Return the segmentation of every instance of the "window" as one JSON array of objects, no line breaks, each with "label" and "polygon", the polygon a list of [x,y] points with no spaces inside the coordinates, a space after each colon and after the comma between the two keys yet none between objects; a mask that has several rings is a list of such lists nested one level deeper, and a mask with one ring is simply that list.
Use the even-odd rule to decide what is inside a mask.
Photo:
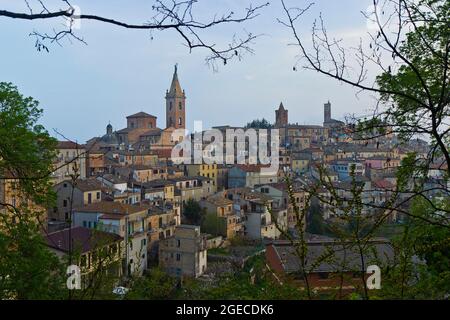
[{"label": "window", "polygon": [[319,278],[323,280],[327,279],[329,278],[329,274],[325,272],[321,273],[319,273]]},{"label": "window", "polygon": [[181,246],[181,242],[178,238],[176,241],[177,241],[177,247],[179,248]]},{"label": "window", "polygon": [[99,200],[100,198],[100,192],[97,192],[96,195],[96,199]]},{"label": "window", "polygon": [[183,109],[182,102],[179,102],[179,110],[182,110]]},{"label": "window", "polygon": [[87,228],[87,222],[85,221],[83,221],[83,227]]},{"label": "window", "polygon": [[90,193],[88,193],[88,204],[91,204],[92,202],[92,194]]},{"label": "window", "polygon": [[67,200],[63,200],[63,207],[67,207]]},{"label": "window", "polygon": [[182,119],[180,116],[179,121],[179,125],[182,125],[183,124]]},{"label": "window", "polygon": [[173,104],[173,102],[170,102],[169,105],[169,110],[172,110]]},{"label": "window", "polygon": [[176,261],[180,261],[181,259],[181,254],[177,253],[176,256]]}]

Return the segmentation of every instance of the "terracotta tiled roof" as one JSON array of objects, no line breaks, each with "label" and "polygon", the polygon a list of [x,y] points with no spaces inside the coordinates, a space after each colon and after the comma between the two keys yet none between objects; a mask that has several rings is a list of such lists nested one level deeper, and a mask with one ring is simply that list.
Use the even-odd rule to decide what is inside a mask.
[{"label": "terracotta tiled roof", "polygon": [[383,180],[374,181],[373,183],[376,188],[385,189],[390,189],[390,190],[394,189],[394,187],[392,183],[387,180],[383,179]]},{"label": "terracotta tiled roof", "polygon": [[214,196],[210,196],[205,200],[203,201],[208,202],[217,206],[223,206],[232,205],[233,203],[234,202],[226,198],[220,196],[216,196],[216,195]]},{"label": "terracotta tiled roof", "polygon": [[70,239],[72,239],[73,247],[74,250],[80,250],[82,254],[88,252],[100,246],[123,240],[119,235],[114,234],[82,227],[76,227],[71,229],[66,229],[48,234],[46,238],[48,246],[55,249],[65,252],[69,252]]},{"label": "terracotta tiled roof", "polygon": [[83,145],[81,145],[71,141],[58,141],[56,149],[83,149],[86,147]]},{"label": "terracotta tiled roof", "polygon": [[96,179],[95,178],[91,178],[91,179],[78,180],[75,187],[80,190],[84,192],[99,190],[103,189],[102,188],[102,183]]},{"label": "terracotta tiled roof", "polygon": [[143,206],[125,204],[117,202],[101,201],[103,202],[94,203],[83,206],[75,209],[74,211],[81,212],[101,213],[106,214],[123,215],[136,213],[141,212],[147,210],[147,208]]},{"label": "terracotta tiled roof", "polygon": [[152,115],[145,112],[139,112],[137,113],[126,117],[129,118],[157,118],[157,117]]},{"label": "terracotta tiled roof", "polygon": [[242,170],[246,172],[260,172],[262,168],[268,168],[271,166],[267,165],[238,165],[235,167],[237,167]]}]

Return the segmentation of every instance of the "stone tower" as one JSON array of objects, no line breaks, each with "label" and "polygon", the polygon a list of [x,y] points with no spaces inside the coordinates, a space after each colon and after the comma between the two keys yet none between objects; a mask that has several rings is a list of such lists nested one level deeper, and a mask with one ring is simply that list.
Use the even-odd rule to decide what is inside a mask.
[{"label": "stone tower", "polygon": [[326,102],[324,105],[324,123],[327,123],[331,121],[331,104],[329,100],[327,104]]},{"label": "stone tower", "polygon": [[288,110],[285,109],[283,105],[283,103],[281,103],[279,109],[275,111],[276,115],[276,121],[275,126],[278,127],[283,127],[287,125],[288,125]]},{"label": "stone tower", "polygon": [[183,128],[182,129],[186,128],[185,106],[186,97],[184,90],[182,90],[178,79],[177,70],[177,65],[175,65],[175,69],[171,85],[170,90],[166,92],[166,128],[173,127],[177,129]]},{"label": "stone tower", "polygon": [[106,128],[106,134],[108,135],[112,135],[113,131],[113,128],[111,124],[109,123]]}]

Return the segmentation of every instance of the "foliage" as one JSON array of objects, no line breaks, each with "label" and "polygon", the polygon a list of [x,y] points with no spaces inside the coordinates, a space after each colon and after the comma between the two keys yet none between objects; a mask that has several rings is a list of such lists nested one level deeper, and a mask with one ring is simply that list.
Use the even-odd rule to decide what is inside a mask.
[{"label": "foliage", "polygon": [[64,292],[65,281],[64,274],[64,270],[58,258],[48,250],[47,244],[41,235],[39,226],[32,220],[23,218],[18,220],[16,224],[5,227],[0,231],[0,300],[9,298],[30,300],[28,299],[60,299],[65,297]]},{"label": "foliage", "polygon": [[183,210],[183,214],[186,219],[189,223],[189,224],[196,225],[201,225],[206,215],[206,211],[205,209],[201,207],[199,203],[193,199],[189,199],[184,206]]},{"label": "foliage", "polygon": [[244,127],[247,129],[251,128],[256,129],[269,129],[273,128],[273,125],[268,122],[264,117],[263,119],[259,120],[261,119],[252,120],[254,121],[247,123],[248,124]]},{"label": "foliage", "polygon": [[327,233],[327,228],[326,223],[324,220],[323,215],[318,204],[314,204],[316,205],[311,205],[306,221],[306,230],[308,233],[320,235],[326,235]]},{"label": "foliage", "polygon": [[[415,198],[411,207],[411,212],[414,217],[410,217],[405,221],[403,233],[395,238],[393,243],[396,250],[396,264],[384,272],[382,291],[378,294],[383,298],[410,299],[443,299],[449,296],[450,292],[450,228],[434,224],[445,221],[445,217],[436,213],[434,207],[425,199]],[[448,200],[434,200],[434,206],[450,207],[450,204]]]},{"label": "foliage", "polygon": [[247,261],[245,268],[241,271],[235,272],[230,272],[219,275],[214,285],[208,285],[192,279],[184,283],[181,293],[184,299],[191,299],[236,300],[293,300],[305,298],[305,292],[289,283],[280,284],[267,269],[265,265],[264,256],[257,256]]},{"label": "foliage", "polygon": [[202,232],[214,235],[219,235],[226,236],[226,221],[224,218],[218,217],[216,213],[207,213],[204,217],[201,227]]},{"label": "foliage", "polygon": [[175,292],[177,284],[177,279],[170,276],[160,269],[159,268],[155,268],[147,272],[149,273],[142,277],[133,278],[130,290],[124,298],[130,300],[161,300],[170,299],[174,297]]},{"label": "foliage", "polygon": [[0,83],[0,135],[2,138],[0,141],[0,173],[10,178],[18,178],[18,187],[26,196],[39,205],[50,205],[54,199],[50,183],[49,175],[52,171],[52,163],[56,156],[55,150],[56,144],[56,140],[50,137],[48,133],[42,125],[38,124],[39,119],[42,115],[42,109],[38,108],[39,103],[31,97],[25,97],[20,94],[16,87],[9,83]]},{"label": "foliage", "polygon": [[50,252],[44,239],[42,233],[45,221],[42,217],[45,213],[42,206],[52,204],[54,200],[49,178],[55,153],[56,142],[38,122],[42,114],[42,110],[38,108],[38,102],[29,97],[25,98],[18,91],[16,87],[9,83],[0,83],[0,183],[8,184],[10,188],[8,192],[12,194],[16,201],[9,201],[7,196],[4,203],[0,203],[0,298],[35,299],[55,299],[62,298],[65,282],[61,263],[55,255]]}]

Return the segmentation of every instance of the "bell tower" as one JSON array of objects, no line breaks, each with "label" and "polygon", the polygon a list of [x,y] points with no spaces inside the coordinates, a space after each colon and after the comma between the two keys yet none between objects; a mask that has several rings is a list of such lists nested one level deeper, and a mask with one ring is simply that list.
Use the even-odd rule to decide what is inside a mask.
[{"label": "bell tower", "polygon": [[166,128],[172,127],[176,129],[182,129],[186,128],[185,105],[186,98],[185,93],[182,89],[179,82],[177,73],[178,65],[175,65],[174,73],[170,89],[166,93]]}]

